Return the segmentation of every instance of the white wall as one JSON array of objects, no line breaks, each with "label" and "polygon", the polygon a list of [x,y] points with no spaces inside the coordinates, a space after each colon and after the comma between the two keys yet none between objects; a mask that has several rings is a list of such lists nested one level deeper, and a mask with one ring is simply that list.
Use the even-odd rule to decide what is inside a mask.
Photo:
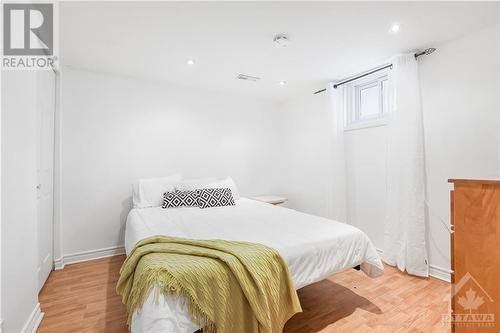
[{"label": "white wall", "polygon": [[325,94],[313,95],[314,88],[289,101],[281,106],[282,119],[281,123],[283,136],[283,151],[285,158],[282,162],[283,170],[279,178],[281,186],[279,192],[288,198],[287,206],[304,212],[331,218],[332,212],[331,198],[333,193],[331,162],[331,134],[333,123],[330,115],[329,102]]},{"label": "white wall", "polygon": [[499,88],[499,25],[474,33],[454,41],[437,46],[438,50],[432,56],[422,59],[420,69],[424,118],[427,176],[427,196],[431,207],[429,221],[430,239],[430,262],[440,267],[449,268],[449,235],[438,220],[438,216],[449,222],[449,191],[448,178],[500,178],[499,151]]},{"label": "white wall", "polygon": [[2,202],[1,221],[1,277],[1,305],[3,324],[3,331],[8,332],[20,332],[24,326],[38,302],[37,292],[38,288],[37,261],[36,190],[36,153],[37,149],[36,140],[37,127],[36,118],[36,72],[28,71],[3,71],[2,76],[1,150],[2,170],[1,198]]},{"label": "white wall", "polygon": [[62,250],[64,255],[122,245],[125,220],[131,205],[131,195],[132,183],[140,178],[162,176],[180,171],[187,177],[214,176],[222,177],[232,175],[243,196],[274,193],[280,152],[277,131],[279,120],[274,103],[239,96],[175,86],[64,68],[62,76],[61,135],[61,214]]},{"label": "white wall", "polygon": [[386,193],[386,151],[387,147],[386,132],[386,126],[380,126],[354,130],[345,132],[346,169],[347,183],[347,207],[349,222],[353,225],[361,229],[368,234],[375,246],[379,249],[383,248],[383,229],[385,217]]},{"label": "white wall", "polygon": [[[449,191],[448,178],[487,177],[500,177],[499,100],[499,26],[469,34],[459,39],[435,46],[438,50],[430,56],[420,59],[420,70],[425,133],[427,180],[427,194],[431,209],[428,218],[430,264],[435,267],[450,269],[449,234],[440,219],[449,224]],[[328,114],[324,110],[324,97],[306,92],[283,105],[285,133],[295,136],[287,141],[288,150],[289,180],[294,185],[284,184],[285,194],[290,196],[290,207],[329,217],[330,211],[323,199],[331,195],[328,182],[329,165],[327,156],[328,138],[326,131],[331,130]],[[378,248],[383,247],[383,227],[385,215],[386,181],[386,125],[345,132],[348,218],[349,222],[366,232]]]}]

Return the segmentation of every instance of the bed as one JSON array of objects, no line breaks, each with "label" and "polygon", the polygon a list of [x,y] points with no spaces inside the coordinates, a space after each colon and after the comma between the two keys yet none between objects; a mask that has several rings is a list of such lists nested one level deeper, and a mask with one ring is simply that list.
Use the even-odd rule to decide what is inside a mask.
[{"label": "bed", "polygon": [[[200,209],[196,207],[167,209],[159,207],[131,209],[127,219],[125,233],[125,246],[127,254],[132,250],[136,242],[153,235],[166,235],[194,239],[220,239],[260,243],[276,249],[286,261],[297,289],[324,279],[334,273],[358,266],[369,276],[374,277],[383,274],[383,265],[375,248],[367,236],[360,230],[350,225],[253,200],[241,197],[234,206],[218,207],[207,209]],[[154,299],[154,291],[151,291],[142,308],[134,313],[131,324],[131,332],[147,332],[192,333],[200,328],[190,320],[187,304],[183,297],[174,297]]]}]

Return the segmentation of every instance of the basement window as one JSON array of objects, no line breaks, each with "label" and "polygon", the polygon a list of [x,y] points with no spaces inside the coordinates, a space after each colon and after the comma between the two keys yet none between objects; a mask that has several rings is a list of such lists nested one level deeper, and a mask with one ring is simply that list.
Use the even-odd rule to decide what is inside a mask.
[{"label": "basement window", "polygon": [[380,72],[373,75],[354,81],[346,85],[345,89],[346,97],[346,118],[345,129],[348,130],[385,125],[387,123],[385,118],[388,112],[388,81],[387,72]]}]

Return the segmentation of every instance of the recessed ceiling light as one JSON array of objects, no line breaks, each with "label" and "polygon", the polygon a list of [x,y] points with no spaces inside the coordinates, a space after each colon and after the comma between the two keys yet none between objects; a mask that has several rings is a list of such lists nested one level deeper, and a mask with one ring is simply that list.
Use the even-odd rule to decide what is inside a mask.
[{"label": "recessed ceiling light", "polygon": [[280,86],[284,86],[288,83],[285,81],[280,81],[279,84]]},{"label": "recessed ceiling light", "polygon": [[188,59],[187,62],[188,65],[194,65],[195,61],[191,59]]},{"label": "recessed ceiling light", "polygon": [[393,24],[391,27],[391,32],[393,33],[397,33],[400,29],[400,25],[396,23],[397,24]]}]

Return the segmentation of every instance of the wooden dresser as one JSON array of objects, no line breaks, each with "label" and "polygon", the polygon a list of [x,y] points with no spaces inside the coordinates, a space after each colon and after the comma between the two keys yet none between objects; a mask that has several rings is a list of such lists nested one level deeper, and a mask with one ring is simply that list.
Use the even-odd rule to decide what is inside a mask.
[{"label": "wooden dresser", "polygon": [[451,292],[452,316],[452,332],[460,333],[465,332],[500,332],[500,180],[482,180],[450,179],[449,182],[453,184],[454,188],[451,192],[451,222],[453,231],[451,235],[451,250],[452,288]]}]

